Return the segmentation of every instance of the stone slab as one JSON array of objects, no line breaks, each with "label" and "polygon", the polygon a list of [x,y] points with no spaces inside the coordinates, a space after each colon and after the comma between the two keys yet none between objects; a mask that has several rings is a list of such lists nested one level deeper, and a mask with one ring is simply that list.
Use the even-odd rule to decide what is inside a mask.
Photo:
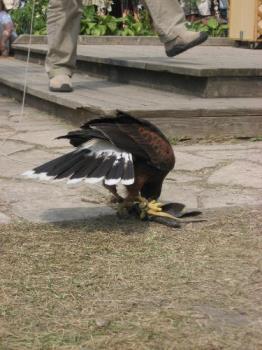
[{"label": "stone slab", "polygon": [[262,189],[262,166],[248,161],[236,161],[231,164],[221,168],[213,173],[208,179],[208,184],[219,184],[233,186],[238,186],[249,187],[258,189]]},{"label": "stone slab", "polygon": [[[22,142],[16,142],[16,141],[4,138],[2,138],[1,140],[0,138],[1,151],[0,156],[4,154],[5,155],[10,155],[17,152],[25,151],[31,149],[32,149],[33,146]],[[12,134],[8,133],[4,136],[8,137],[12,135]],[[2,130],[2,126],[0,126],[0,130]]]},{"label": "stone slab", "polygon": [[0,176],[5,178],[8,177],[13,177],[20,178],[22,173],[23,173],[52,159],[59,155],[59,154],[49,152],[45,150],[37,149],[32,149],[22,153],[20,152],[9,155],[11,156],[5,157],[0,155]]},{"label": "stone slab", "polygon": [[[204,46],[196,47],[172,59],[166,57],[163,46],[123,45],[78,45],[78,59],[85,60],[89,62],[97,62],[107,64],[150,70],[168,72],[179,74],[203,77],[234,76],[262,76],[262,69],[261,54],[260,50],[248,50],[243,48],[229,47],[212,47]],[[47,45],[34,44],[31,48],[32,52],[37,52],[45,55],[47,51]],[[27,46],[18,44],[13,46],[15,50],[27,50]]]},{"label": "stone slab", "polygon": [[247,141],[237,142],[233,140],[232,141],[219,143],[219,142],[206,143],[200,144],[202,143],[197,143],[189,145],[185,145],[179,144],[173,147],[175,151],[184,151],[189,152],[195,154],[201,154],[205,156],[206,151],[209,156],[213,154],[213,152],[217,152],[214,157],[219,156],[220,151],[223,157],[223,152],[228,152],[235,155],[243,154],[243,152],[255,151],[262,152],[262,142],[258,141],[259,142],[253,142]]},{"label": "stone slab", "polygon": [[161,200],[165,202],[176,202],[185,204],[187,208],[199,208],[199,202],[198,197],[202,190],[199,186],[190,184],[177,184],[174,182],[166,181],[163,185],[161,196]]},{"label": "stone slab", "polygon": [[[89,77],[85,74],[75,74],[74,79],[75,92],[71,93],[51,93],[48,89],[48,82],[43,67],[30,63],[28,79],[27,96],[26,101],[44,110],[50,111],[78,126],[91,117],[105,115],[114,114],[117,109],[126,111],[136,116],[146,118],[154,122],[171,137],[206,137],[212,135],[233,135],[258,136],[262,131],[262,99],[255,98],[243,99],[232,98],[210,99],[186,96],[169,92],[159,91],[138,86],[110,82],[102,79]],[[9,93],[20,98],[23,90],[24,72],[24,62],[8,59],[2,59],[0,67],[0,83],[2,91]],[[40,125],[42,131],[44,126]]]},{"label": "stone slab", "polygon": [[[80,35],[78,38],[78,44],[83,45],[143,45],[158,46],[162,46],[162,44],[157,36],[125,36],[100,36]],[[36,35],[30,36],[26,34],[21,35],[16,39],[15,44],[27,44],[31,41],[32,44],[47,44],[47,35]],[[219,38],[211,37],[201,45],[206,46],[236,46],[235,41],[228,38]]]},{"label": "stone slab", "polygon": [[243,188],[241,189],[233,188],[229,186],[224,187],[217,185],[216,188],[207,188],[209,187],[204,188],[199,197],[198,203],[200,208],[210,209],[232,207],[244,207],[257,206],[262,205],[262,190],[247,189]]},{"label": "stone slab", "polygon": [[251,148],[247,149],[244,149],[237,152],[233,150],[209,151],[208,150],[204,151],[198,151],[197,154],[198,156],[205,157],[208,159],[213,159],[217,160],[226,161],[234,159],[243,160],[247,160],[255,162],[262,163],[262,149],[256,149]]},{"label": "stone slab", "polygon": [[[26,220],[37,223],[55,222],[85,220],[103,215],[111,215],[116,214],[114,210],[104,204],[105,200],[99,193],[87,186],[70,187],[65,185],[64,183],[50,184],[29,180],[10,181],[0,180],[0,184],[2,192],[1,198],[6,202],[10,202],[10,209],[13,215],[17,218]],[[85,202],[81,200],[82,196],[85,196]],[[96,201],[95,205],[92,201]],[[99,202],[101,199],[101,205]]]},{"label": "stone slab", "polygon": [[42,145],[49,148],[62,147],[68,147],[68,141],[64,139],[58,140],[56,138],[63,135],[67,134],[67,130],[59,128],[60,129],[54,130],[43,131],[23,132],[19,133],[14,136],[11,137],[12,140],[16,140],[26,142],[29,144],[36,145]]},{"label": "stone slab", "polygon": [[262,191],[258,189],[240,188],[242,189],[233,188],[230,186],[222,186],[219,183],[215,188],[207,185],[204,179],[196,184],[186,183],[178,183],[166,181],[164,184],[161,196],[161,200],[168,202],[178,202],[186,204],[186,206],[190,208],[211,209],[229,207],[238,207],[262,205]]},{"label": "stone slab", "polygon": [[[171,182],[173,181],[177,183],[192,183],[196,182],[201,181],[201,177],[199,176],[193,175],[192,173],[188,175],[188,173],[182,172],[177,169],[177,167],[175,167],[175,170],[171,171],[167,176],[166,180]],[[170,184],[171,186],[171,183]]]},{"label": "stone slab", "polygon": [[[261,97],[261,86],[262,82],[259,55],[251,53],[247,54],[247,50],[224,47],[215,48],[205,47],[196,47],[173,59],[166,57],[163,47],[152,46],[100,45],[78,45],[77,68],[91,75],[117,82],[149,87],[163,91],[167,91],[184,94],[211,98],[234,97]],[[29,61],[40,64],[44,64],[47,46],[32,45]],[[16,58],[23,60],[27,59],[27,46],[16,45],[14,49]],[[236,55],[237,51],[227,51],[227,49],[239,50],[240,58],[232,60],[229,55]],[[215,53],[217,59],[213,59]]]},{"label": "stone slab", "polygon": [[[243,114],[247,113],[247,108],[252,106],[253,114],[258,115],[262,114],[262,104],[261,99],[250,99],[247,101],[242,101],[238,99],[208,99],[191,97],[165,92],[161,92],[154,90],[137,86],[109,82],[102,79],[94,78],[90,77],[86,74],[75,74],[73,81],[75,90],[72,94],[64,93],[50,93],[48,90],[48,81],[43,68],[31,63],[28,78],[28,94],[33,94],[48,101],[75,109],[79,108],[103,110],[108,113],[117,109],[138,111],[143,110],[149,113],[154,110],[158,112],[163,111],[167,112],[171,110],[178,114],[182,111],[188,111],[191,116],[225,115],[229,113],[228,111],[235,111],[235,116],[242,108]],[[0,72],[0,81],[11,86],[22,89],[24,63],[16,60],[2,60]],[[36,75],[40,78],[36,81]],[[12,70],[12,74],[7,72]]]},{"label": "stone slab", "polygon": [[0,212],[0,225],[3,224],[7,224],[11,223],[11,218],[6,215],[5,214]]},{"label": "stone slab", "polygon": [[220,159],[214,158],[214,159],[196,155],[194,155],[184,152],[179,151],[175,151],[176,157],[176,164],[175,168],[176,170],[197,171],[207,168],[214,167],[218,165],[221,161]]}]

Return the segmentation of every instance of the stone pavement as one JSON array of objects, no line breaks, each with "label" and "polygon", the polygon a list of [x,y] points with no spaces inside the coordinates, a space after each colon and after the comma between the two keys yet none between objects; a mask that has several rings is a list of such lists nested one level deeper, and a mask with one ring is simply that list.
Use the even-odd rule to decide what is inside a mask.
[{"label": "stone pavement", "polygon": [[[27,220],[31,222],[54,222],[86,219],[102,215],[114,215],[114,211],[108,204],[108,195],[102,186],[90,186],[86,185],[68,186],[62,182],[54,184],[50,183],[33,181],[23,178],[19,175],[29,169],[68,151],[72,148],[63,140],[54,140],[54,138],[67,132],[74,127],[57,118],[35,109],[26,107],[24,116],[19,124],[21,106],[16,102],[8,98],[0,97],[0,184],[1,188],[0,197],[0,223],[5,224],[17,220]],[[240,143],[223,143],[183,145],[174,146],[177,160],[175,171],[169,174],[164,185],[162,196],[163,200],[183,202],[190,208],[212,209],[233,206],[250,206],[262,204],[262,142],[255,142],[248,141]]]}]

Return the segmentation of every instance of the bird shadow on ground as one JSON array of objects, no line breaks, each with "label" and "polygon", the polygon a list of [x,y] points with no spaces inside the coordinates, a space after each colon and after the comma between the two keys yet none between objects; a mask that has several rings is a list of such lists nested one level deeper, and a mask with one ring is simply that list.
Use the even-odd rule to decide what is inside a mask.
[{"label": "bird shadow on ground", "polygon": [[94,218],[100,217],[106,215],[114,215],[113,211],[110,207],[104,206],[97,206],[85,207],[79,206],[79,207],[49,208],[39,213],[40,220],[48,223],[57,222],[75,221],[82,220],[88,220]]},{"label": "bird shadow on ground", "polygon": [[105,214],[101,213],[99,216],[99,209],[95,208],[61,208],[57,209],[48,210],[42,213],[41,218],[43,221],[59,228],[67,228],[71,229],[86,228],[86,233],[89,234],[99,231],[105,231],[109,233],[116,234],[114,233],[130,235],[135,234],[142,234],[148,231],[150,226],[150,222],[146,221],[142,221],[137,218],[131,216],[126,218],[119,218],[115,213],[109,214]]},{"label": "bird shadow on ground", "polygon": [[[180,228],[182,223],[198,222],[207,221],[201,217],[195,219],[194,216],[197,216],[203,212],[196,210],[186,210],[184,205],[180,203],[170,203],[163,206],[164,212],[178,218],[176,221],[169,218],[154,216],[148,219],[142,220],[139,218],[140,214],[135,207],[130,214],[123,218],[119,218],[116,213],[114,213],[112,208],[104,207],[82,208],[84,207],[66,208],[53,208],[45,211],[40,214],[40,217],[43,221],[60,227],[79,226],[86,227],[88,232],[96,231],[98,227],[102,230],[108,230],[109,227],[112,232],[118,232],[122,234],[144,233],[150,231],[150,225],[164,226],[173,229]],[[184,222],[184,216],[186,220]]]}]

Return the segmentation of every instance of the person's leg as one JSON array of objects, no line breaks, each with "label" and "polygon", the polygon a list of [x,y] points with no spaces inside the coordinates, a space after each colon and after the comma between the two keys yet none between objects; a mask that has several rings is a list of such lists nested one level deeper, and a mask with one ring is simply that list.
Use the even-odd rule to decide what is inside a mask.
[{"label": "person's leg", "polygon": [[9,30],[8,29],[4,24],[2,27],[1,25],[1,34],[0,47],[1,55],[6,57],[9,56],[10,46],[10,38],[11,34]]},{"label": "person's leg", "polygon": [[10,39],[11,44],[14,43],[18,36],[16,32],[14,31],[12,31]]},{"label": "person's leg", "polygon": [[4,29],[2,24],[0,22],[0,56],[2,53],[3,48],[2,45],[2,38]]},{"label": "person's leg", "polygon": [[186,20],[185,17],[184,12],[178,1],[179,0],[145,0],[146,4],[148,8],[159,36],[160,40],[165,43],[176,38],[180,33],[185,31],[185,24]]},{"label": "person's leg", "polygon": [[202,33],[194,32],[187,30],[186,25],[186,21],[185,17],[184,12],[178,1],[179,0],[145,0],[147,6],[152,17],[154,24],[159,36],[160,40],[164,43],[166,50],[167,56],[174,56],[192,47],[201,43],[207,39],[207,33]]},{"label": "person's leg", "polygon": [[70,77],[72,76],[76,61],[77,41],[80,29],[80,22],[82,10],[82,0],[50,0],[48,8],[48,17],[47,21],[48,31],[48,47],[49,47],[46,59],[46,70],[50,79],[50,90],[61,91],[71,91],[72,89]]}]

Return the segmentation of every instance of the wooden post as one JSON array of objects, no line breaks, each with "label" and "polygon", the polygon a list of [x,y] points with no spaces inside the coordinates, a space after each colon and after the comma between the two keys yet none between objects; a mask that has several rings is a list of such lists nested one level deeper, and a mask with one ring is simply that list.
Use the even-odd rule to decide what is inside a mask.
[{"label": "wooden post", "polygon": [[262,15],[258,15],[262,5],[262,0],[230,0],[229,23],[229,37],[235,40],[242,41],[257,42],[262,41],[262,29],[259,28],[260,20],[262,21]]}]

